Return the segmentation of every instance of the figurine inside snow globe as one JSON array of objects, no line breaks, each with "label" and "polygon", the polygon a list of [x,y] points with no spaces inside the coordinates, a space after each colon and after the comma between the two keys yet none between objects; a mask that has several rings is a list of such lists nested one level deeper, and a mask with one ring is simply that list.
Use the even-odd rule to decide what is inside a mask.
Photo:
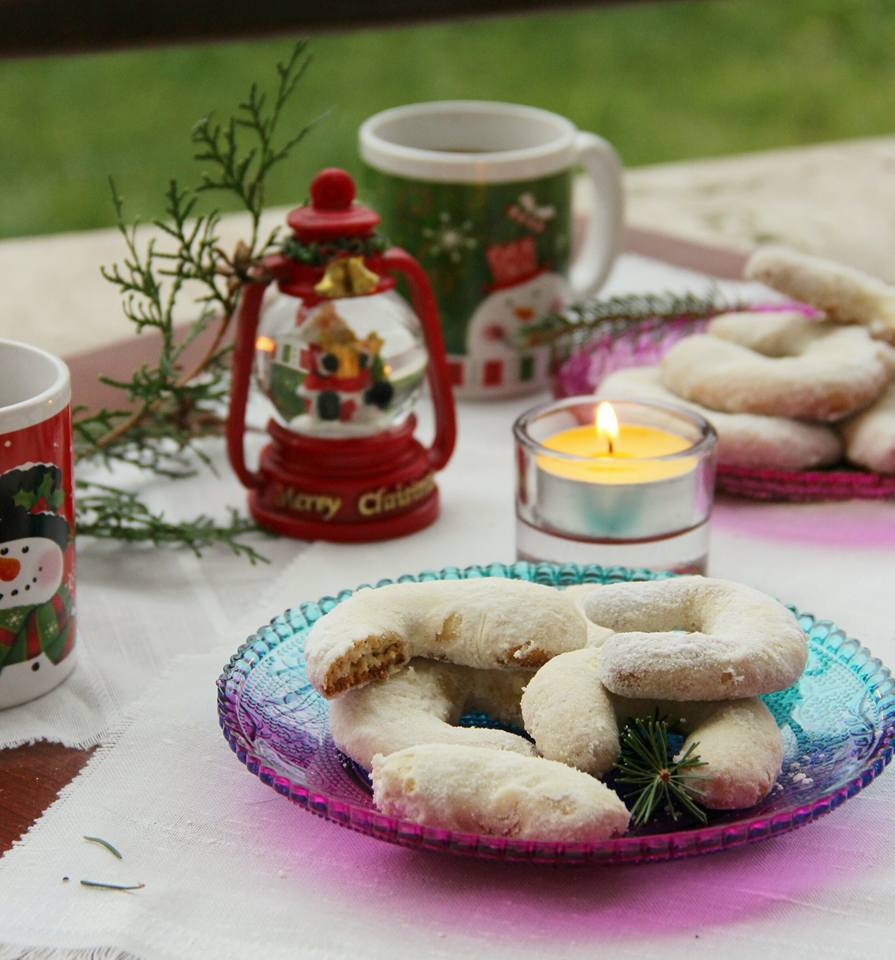
[{"label": "figurine inside snow globe", "polygon": [[[380,216],[355,200],[355,183],[346,171],[334,168],[321,171],[310,184],[310,202],[291,211],[286,220],[292,232],[277,254],[266,258],[255,280],[245,285],[240,298],[227,433],[231,465],[249,491],[249,508],[258,523],[281,532],[310,539],[374,540],[410,532],[434,521],[439,507],[433,474],[448,462],[455,440],[454,407],[438,313],[429,282],[418,262],[401,248],[390,248],[376,230]],[[245,410],[251,377],[273,406],[268,431],[273,441],[263,450],[257,471],[244,462]],[[427,377],[434,411],[434,438],[428,447],[415,438],[416,419],[413,411]],[[399,279],[405,283],[410,303],[396,289]]]},{"label": "figurine inside snow globe", "polygon": [[329,436],[359,436],[375,433],[406,416],[416,402],[425,377],[428,356],[418,319],[405,300],[394,291],[395,277],[372,269],[386,246],[373,229],[379,218],[370,210],[359,216],[355,204],[349,221],[335,225],[339,230],[354,229],[347,253],[332,243],[333,214],[346,211],[345,202],[353,199],[353,181],[340,171],[326,171],[311,184],[312,205],[297,208],[287,220],[294,233],[283,249],[306,268],[281,281],[262,313],[256,345],[256,372],[259,384],[271,401],[281,422],[294,431]]}]

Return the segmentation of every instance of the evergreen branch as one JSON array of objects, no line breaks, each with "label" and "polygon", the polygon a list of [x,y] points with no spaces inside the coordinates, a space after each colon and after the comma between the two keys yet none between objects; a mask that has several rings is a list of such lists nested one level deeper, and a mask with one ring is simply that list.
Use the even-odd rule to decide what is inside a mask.
[{"label": "evergreen branch", "polygon": [[174,544],[187,546],[199,557],[207,547],[218,545],[227,546],[235,555],[247,558],[252,564],[269,561],[250,545],[243,542],[241,537],[259,530],[253,522],[230,507],[228,523],[219,523],[203,513],[189,520],[178,522],[168,520],[163,513],[153,511],[134,493],[92,481],[77,480],[79,495],[76,501],[76,524],[79,535],[137,543],[150,543],[156,546]]},{"label": "evergreen branch", "polygon": [[[230,347],[225,344],[242,285],[277,241],[276,229],[258,246],[266,177],[273,166],[285,159],[313,126],[309,123],[279,144],[274,139],[287,105],[310,63],[306,42],[299,42],[286,62],[277,64],[277,87],[272,101],[254,84],[232,118],[222,124],[205,116],[191,133],[197,159],[212,165],[197,187],[184,187],[172,178],[165,192],[164,216],[151,222],[158,232],[141,244],[140,222],[127,223],[123,199],[111,177],[109,181],[117,228],[126,246],[121,262],[100,269],[102,276],[119,290],[123,312],[138,333],[154,330],[161,340],[158,358],[138,368],[127,378],[100,377],[101,382],[122,392],[128,403],[92,412],[76,409],[73,425],[76,461],[132,465],[164,477],[177,478],[194,474],[197,459],[213,469],[209,458],[196,439],[222,433],[221,406],[226,397]],[[157,543],[183,543],[195,551],[219,542],[254,562],[262,558],[237,538],[255,526],[232,513],[229,525],[218,525],[205,515],[184,523],[171,523],[144,505],[135,494],[98,484],[89,484],[77,507],[80,535]],[[251,241],[238,243],[230,256],[223,251],[219,235],[220,211],[200,211],[199,200],[205,191],[215,189],[233,192],[250,216]],[[183,336],[178,336],[175,317],[187,286],[202,310]],[[186,350],[207,331],[209,339],[195,359]],[[238,133],[244,127],[256,141],[244,151]]]},{"label": "evergreen branch", "polygon": [[667,292],[663,294],[633,294],[593,300],[571,305],[560,312],[548,315],[524,328],[514,338],[515,345],[521,349],[544,345],[578,346],[603,334],[617,335],[632,326],[649,319],[668,319],[678,316],[694,318],[709,318],[728,311],[745,309],[745,303],[726,299],[716,286],[706,294]]},{"label": "evergreen branch", "polygon": [[620,736],[621,751],[615,767],[615,783],[631,785],[629,790],[623,790],[623,799],[629,804],[632,822],[638,826],[647,823],[659,812],[665,811],[676,821],[682,809],[702,823],[707,823],[706,813],[694,802],[694,795],[698,796],[697,782],[705,778],[692,771],[704,765],[695,751],[698,744],[691,744],[684,753],[675,757],[669,756],[667,719],[659,716],[658,711],[653,717],[632,719],[627,722]]},{"label": "evergreen branch", "polygon": [[[235,195],[251,216],[251,238],[246,245],[249,262],[262,255],[274,245],[276,231],[259,247],[259,228],[264,202],[266,180],[272,168],[287,158],[321,118],[311,121],[279,145],[275,144],[275,135],[285,108],[312,61],[306,41],[300,41],[294,46],[288,61],[276,65],[278,83],[272,107],[268,110],[268,96],[253,82],[246,99],[239,103],[236,115],[223,124],[213,120],[212,115],[204,116],[193,128],[192,139],[197,149],[195,159],[209,163],[214,172],[205,171],[197,191],[223,191]],[[240,129],[256,142],[242,154],[240,149],[239,134]]]}]

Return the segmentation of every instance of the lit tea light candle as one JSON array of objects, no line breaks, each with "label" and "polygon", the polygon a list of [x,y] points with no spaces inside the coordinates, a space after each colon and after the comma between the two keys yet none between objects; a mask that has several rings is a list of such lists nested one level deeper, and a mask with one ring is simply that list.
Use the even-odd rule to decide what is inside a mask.
[{"label": "lit tea light candle", "polygon": [[594,483],[619,484],[646,483],[678,476],[693,470],[698,462],[695,458],[687,458],[666,460],[658,459],[685,451],[693,444],[683,436],[660,428],[636,423],[620,424],[612,404],[606,400],[598,404],[594,424],[565,429],[542,441],[545,448],[582,459],[566,460],[544,455],[538,456],[538,465],[554,475]]},{"label": "lit tea light candle", "polygon": [[704,570],[707,550],[707,523],[713,499],[715,433],[705,419],[672,405],[618,401],[614,403],[581,397],[549,404],[526,413],[515,424],[519,472],[517,490],[517,548],[520,558],[646,567],[654,569]]}]

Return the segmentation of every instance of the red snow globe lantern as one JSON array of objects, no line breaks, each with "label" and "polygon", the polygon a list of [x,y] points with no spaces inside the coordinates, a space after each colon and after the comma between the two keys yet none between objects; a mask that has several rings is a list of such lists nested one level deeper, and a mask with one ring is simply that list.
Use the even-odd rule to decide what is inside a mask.
[{"label": "red snow globe lantern", "polygon": [[[403,535],[428,526],[438,515],[438,492],[433,475],[449,461],[455,442],[454,406],[436,305],[427,277],[417,261],[400,248],[388,248],[375,230],[380,216],[355,201],[355,183],[347,172],[332,167],[317,174],[310,187],[311,203],[292,210],[286,219],[293,233],[279,253],[266,259],[256,279],[244,287],[239,307],[227,433],[229,458],[237,476],[249,490],[249,510],[259,524],[292,537],[337,541],[371,541]],[[267,428],[272,441],[263,449],[257,471],[247,467],[244,451],[246,405],[252,376],[274,409]],[[427,378],[435,415],[434,440],[427,448],[414,436],[416,421],[413,409]],[[405,278],[412,306],[395,291],[398,276]]]}]

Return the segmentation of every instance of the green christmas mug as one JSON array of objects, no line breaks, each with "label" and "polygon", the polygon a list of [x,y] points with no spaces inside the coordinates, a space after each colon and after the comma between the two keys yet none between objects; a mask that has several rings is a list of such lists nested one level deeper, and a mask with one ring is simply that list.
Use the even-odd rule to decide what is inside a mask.
[{"label": "green christmas mug", "polygon": [[[408,250],[425,268],[437,298],[455,393],[462,398],[499,397],[539,390],[548,382],[550,348],[525,346],[525,328],[544,315],[593,294],[604,281],[621,247],[623,220],[623,194],[620,162],[611,144],[593,133],[579,132],[570,121],[554,113],[523,105],[476,101],[443,101],[408,105],[380,112],[364,122],[359,131],[360,151],[367,168],[366,188],[390,241]],[[592,184],[592,203],[579,252],[572,256],[572,181],[577,167],[583,167]]]}]

